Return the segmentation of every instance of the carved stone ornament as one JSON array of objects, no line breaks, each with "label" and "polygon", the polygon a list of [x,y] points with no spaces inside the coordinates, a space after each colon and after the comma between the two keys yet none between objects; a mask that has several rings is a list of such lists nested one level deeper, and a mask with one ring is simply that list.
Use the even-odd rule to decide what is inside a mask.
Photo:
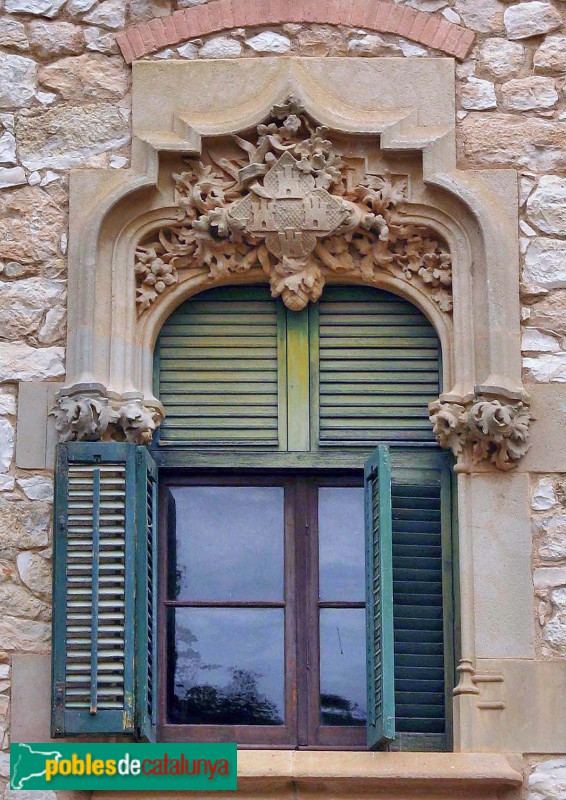
[{"label": "carved stone ornament", "polygon": [[228,156],[210,145],[201,159],[187,159],[187,170],[173,175],[182,220],[149,235],[137,248],[135,265],[138,313],[142,314],[165,292],[179,281],[179,270],[197,273],[207,270],[212,283],[260,267],[269,279],[273,297],[280,297],[291,310],[300,310],[320,297],[325,283],[325,272],[361,278],[365,282],[373,282],[381,269],[399,278],[419,283],[444,312],[451,312],[452,258],[444,241],[427,227],[404,220],[402,213],[407,200],[407,178],[388,174],[362,174],[337,152],[326,127],[316,126],[292,96],[285,104],[273,106],[268,122],[259,125],[253,138],[231,137],[234,155]]},{"label": "carved stone ornament", "polygon": [[155,409],[146,407],[139,398],[131,399],[112,400],[96,390],[87,393],[60,397],[57,406],[50,412],[55,419],[60,441],[129,441],[143,446],[151,443],[153,434],[161,420],[161,414]]},{"label": "carved stone ornament", "polygon": [[501,470],[512,470],[529,449],[528,439],[530,422],[532,418],[529,406],[524,402],[501,399],[477,395],[466,404],[439,400],[429,404],[429,413],[434,432],[440,445],[445,448],[450,448],[459,460],[468,451],[474,464],[487,460]]}]

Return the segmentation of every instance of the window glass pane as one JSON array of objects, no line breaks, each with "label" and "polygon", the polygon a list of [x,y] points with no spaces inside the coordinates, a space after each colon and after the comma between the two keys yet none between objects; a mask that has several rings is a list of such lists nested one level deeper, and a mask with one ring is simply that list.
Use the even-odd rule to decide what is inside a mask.
[{"label": "window glass pane", "polygon": [[183,486],[170,488],[172,512],[169,523],[171,563],[169,571],[169,598],[181,600],[257,600],[270,601],[283,599],[284,575],[284,488],[279,486]]},{"label": "window glass pane", "polygon": [[321,725],[338,725],[361,726],[366,724],[366,658],[365,635],[365,609],[320,609],[320,685]]},{"label": "window glass pane", "polygon": [[239,725],[282,725],[284,720],[284,609],[212,609],[178,608],[170,610],[168,635],[170,672],[169,699],[169,721],[175,723]]},{"label": "window glass pane", "polygon": [[319,561],[319,591],[321,600],[364,601],[365,573],[364,498],[364,487],[320,487],[318,491]]}]

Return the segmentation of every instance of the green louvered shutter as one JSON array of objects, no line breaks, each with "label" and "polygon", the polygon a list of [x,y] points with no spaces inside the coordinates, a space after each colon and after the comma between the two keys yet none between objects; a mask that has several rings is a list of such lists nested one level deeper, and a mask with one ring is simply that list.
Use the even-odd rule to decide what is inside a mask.
[{"label": "green louvered shutter", "polygon": [[393,613],[392,532],[391,473],[389,448],[385,445],[380,445],[365,464],[366,580],[367,675],[368,687],[367,741],[369,749],[377,749],[395,738],[394,654]]},{"label": "green louvered shutter", "polygon": [[[135,677],[136,668],[148,659],[148,647],[144,645],[144,629],[136,642],[140,621],[146,618],[149,606],[148,578],[138,573],[140,564],[150,574],[153,542],[148,546],[146,519],[148,511],[141,514],[136,487],[148,471],[145,458],[138,455],[141,449],[132,444],[75,442],[58,446],[56,476],[54,531],[54,587],[52,735],[136,733],[136,716],[141,722],[143,717],[136,705],[149,681]],[[142,663],[136,650],[144,652]]]},{"label": "green louvered shutter", "polygon": [[378,442],[435,442],[428,416],[428,404],[439,395],[440,347],[436,332],[423,314],[407,301],[381,290],[359,287],[327,287],[319,303],[319,440],[321,444],[368,444]]},{"label": "green louvered shutter", "polygon": [[136,681],[135,725],[137,737],[148,741],[156,741],[157,701],[157,509],[158,495],[157,468],[147,449],[139,447],[136,451],[137,554],[136,563]]},{"label": "green louvered shutter", "polygon": [[279,443],[279,390],[278,357],[278,318],[282,312],[266,287],[238,287],[205,292],[183,303],[165,322],[158,340],[158,393],[167,413],[160,430],[160,444],[189,444],[195,446],[226,446],[251,445],[276,448]]},{"label": "green louvered shutter", "polygon": [[431,480],[430,475],[415,483],[401,483],[394,478],[392,488],[393,528],[393,550],[396,726],[400,739],[422,735],[431,742],[429,749],[441,749],[446,746],[446,671],[449,664],[451,647],[446,641],[447,622],[451,624],[450,615],[451,601],[443,572],[450,569],[449,547],[443,540],[443,533],[450,525],[449,477],[448,469],[438,471],[437,480]]}]

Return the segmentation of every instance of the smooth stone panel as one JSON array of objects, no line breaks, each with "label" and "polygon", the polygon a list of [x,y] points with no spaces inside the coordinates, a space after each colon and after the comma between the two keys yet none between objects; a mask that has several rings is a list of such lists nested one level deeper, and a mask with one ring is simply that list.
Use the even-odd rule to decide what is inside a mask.
[{"label": "smooth stone panel", "polygon": [[51,741],[50,730],[51,682],[51,654],[13,654],[12,659],[11,718],[11,741],[16,742],[33,742],[38,743]]},{"label": "smooth stone panel", "polygon": [[566,384],[562,383],[552,384],[527,384],[525,388],[530,396],[532,412],[534,419],[531,425],[531,431],[529,440],[531,444],[526,456],[520,463],[518,469],[522,472],[566,472]]},{"label": "smooth stone panel", "polygon": [[471,493],[473,557],[475,649],[476,657],[509,658],[534,658],[534,639],[533,588],[531,570],[531,533],[529,511],[529,476],[524,474],[485,473],[472,475]]}]

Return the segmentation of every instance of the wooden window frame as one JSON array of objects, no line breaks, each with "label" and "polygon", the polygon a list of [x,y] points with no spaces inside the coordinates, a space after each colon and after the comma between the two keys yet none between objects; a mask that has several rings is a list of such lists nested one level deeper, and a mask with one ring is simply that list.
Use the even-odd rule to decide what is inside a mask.
[{"label": "wooden window frame", "polygon": [[[160,695],[158,705],[159,740],[208,742],[237,741],[240,746],[311,749],[365,749],[366,726],[324,726],[319,723],[319,696],[320,692],[318,611],[320,607],[346,607],[365,608],[365,601],[340,603],[318,601],[318,510],[317,491],[319,486],[363,486],[363,475],[295,474],[282,473],[268,476],[249,473],[219,474],[215,472],[192,474],[184,472],[170,472],[160,483],[160,521],[158,619],[160,663]],[[285,607],[285,725],[278,726],[174,724],[167,721],[168,682],[171,678],[168,667],[167,617],[168,609],[185,607]],[[170,549],[167,508],[167,491],[170,486],[283,486],[285,493],[284,505],[285,527],[285,581],[284,602],[206,601],[182,601],[167,599],[167,584]],[[297,613],[297,609],[306,609],[304,614]]]},{"label": "wooden window frame", "polygon": [[[318,306],[311,305],[301,312],[289,313],[280,305],[278,330],[279,372],[279,449],[266,449],[259,445],[206,447],[169,443],[162,448],[157,438],[152,451],[167,482],[175,471],[184,470],[192,476],[229,476],[254,476],[261,470],[270,470],[266,475],[302,474],[333,479],[335,475],[361,474],[365,460],[379,442],[319,442],[319,349]],[[457,523],[456,507],[450,512],[448,495],[443,493],[442,541],[450,557],[443,559],[443,579],[445,630],[446,735],[399,733],[389,749],[443,750],[451,748],[451,694],[454,683],[455,657],[459,651],[458,634],[454,593],[457,589],[457,542],[453,538]],[[447,465],[450,460],[432,441],[386,441],[391,449],[396,478],[410,482],[430,479],[441,470],[444,482],[452,480]],[[351,745],[339,742],[342,733],[330,725],[315,732],[312,710],[297,719],[298,731],[303,730],[303,740],[312,744],[260,744],[252,741],[241,744],[246,748],[267,747],[314,749],[365,749],[365,744]],[[173,739],[168,738],[174,725],[162,726],[163,713],[161,709],[159,719],[161,740],[187,741],[190,726],[180,725]],[[303,663],[297,663],[297,681],[306,680],[308,672],[305,658]],[[165,708],[166,698],[160,691],[160,709]],[[439,350],[439,375],[442,376],[442,354]],[[455,503],[455,487],[452,487],[452,502]],[[162,552],[159,563],[163,569],[164,556]],[[160,615],[159,629],[163,631],[163,621]],[[263,735],[267,726],[258,726]],[[316,534],[311,534],[311,548],[315,538]],[[316,653],[309,653],[309,659],[314,659]],[[164,503],[160,500],[160,514]],[[192,726],[201,730],[206,726]],[[313,614],[311,600],[309,613]],[[304,522],[295,520],[296,525]]]}]

